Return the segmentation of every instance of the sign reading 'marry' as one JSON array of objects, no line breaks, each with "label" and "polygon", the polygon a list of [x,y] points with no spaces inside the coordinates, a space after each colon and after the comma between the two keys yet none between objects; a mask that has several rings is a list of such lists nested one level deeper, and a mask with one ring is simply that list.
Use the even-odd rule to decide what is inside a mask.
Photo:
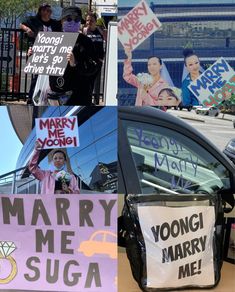
[{"label": "sign reading 'marry'", "polygon": [[108,291],[112,292],[116,291],[115,280],[117,273],[117,242],[116,226],[117,210],[117,196],[110,194],[93,195],[66,196],[48,195],[27,196],[23,195],[0,195],[0,227],[1,231],[0,240],[0,289],[7,291],[17,288],[22,291],[36,290],[45,291],[76,291]]},{"label": "sign reading 'marry'", "polygon": [[46,32],[39,32],[33,47],[33,55],[30,57],[24,70],[25,73],[34,74],[38,74],[56,76],[63,76],[68,62],[67,57],[68,53],[72,52],[74,46],[77,40],[78,34],[74,33]]},{"label": "sign reading 'marry'", "polygon": [[191,82],[188,87],[192,93],[196,96],[201,103],[206,106],[215,106],[232,94],[235,93],[235,73],[234,71],[225,60],[224,58],[219,58],[216,62],[199,76],[195,81]]}]

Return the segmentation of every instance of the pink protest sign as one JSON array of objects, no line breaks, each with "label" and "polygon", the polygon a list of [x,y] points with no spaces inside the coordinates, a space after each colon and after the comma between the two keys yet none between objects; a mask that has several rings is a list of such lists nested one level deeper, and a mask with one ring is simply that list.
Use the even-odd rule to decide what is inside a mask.
[{"label": "pink protest sign", "polygon": [[74,291],[101,292],[106,291],[117,292],[117,195],[108,194],[72,195],[44,195],[0,195],[0,282],[0,291],[44,291],[65,292]]},{"label": "pink protest sign", "polygon": [[36,126],[36,132],[37,138],[43,150],[44,149],[59,148],[78,147],[79,145],[78,125],[76,116],[69,117],[62,117],[44,118],[40,118],[35,120]]},{"label": "pink protest sign", "polygon": [[126,15],[119,21],[118,26],[118,37],[123,46],[131,50],[133,50],[137,47],[153,33],[161,27],[161,23],[153,12],[144,0],[142,0]]}]

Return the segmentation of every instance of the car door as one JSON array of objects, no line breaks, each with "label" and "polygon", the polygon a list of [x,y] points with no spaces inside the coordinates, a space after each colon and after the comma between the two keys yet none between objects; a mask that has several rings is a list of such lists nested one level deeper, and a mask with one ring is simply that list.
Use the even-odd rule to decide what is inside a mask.
[{"label": "car door", "polygon": [[131,108],[123,107],[119,109],[119,160],[121,176],[123,178],[119,183],[119,193],[132,194],[139,194],[158,193],[163,192],[171,194],[212,194],[219,192],[233,194],[235,189],[235,170],[233,165],[222,152],[205,137],[193,128],[181,120],[154,108],[147,107]]}]

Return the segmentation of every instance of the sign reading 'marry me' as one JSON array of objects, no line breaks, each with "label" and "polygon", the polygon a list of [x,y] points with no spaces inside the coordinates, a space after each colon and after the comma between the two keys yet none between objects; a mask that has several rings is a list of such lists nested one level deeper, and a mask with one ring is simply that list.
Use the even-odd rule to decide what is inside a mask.
[{"label": "sign reading 'marry me'", "polygon": [[229,65],[224,58],[219,58],[216,62],[200,75],[196,80],[191,82],[188,87],[190,90],[198,99],[204,106],[215,106],[231,96],[231,94],[235,93],[235,73],[233,69]]},{"label": "sign reading 'marry me'", "polygon": [[116,195],[105,194],[93,195],[66,196],[60,195],[38,195],[34,196],[20,195],[0,195],[0,263],[1,267],[0,274],[0,289],[9,290],[16,288],[23,291],[31,290],[50,291],[93,291],[116,291],[115,280],[117,273],[117,236],[116,232],[117,204],[117,199]]}]

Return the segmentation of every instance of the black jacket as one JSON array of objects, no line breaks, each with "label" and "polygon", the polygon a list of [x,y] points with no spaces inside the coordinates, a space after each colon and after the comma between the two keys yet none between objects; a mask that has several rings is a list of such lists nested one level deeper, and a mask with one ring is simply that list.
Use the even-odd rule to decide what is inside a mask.
[{"label": "black jacket", "polygon": [[76,66],[72,67],[68,64],[63,77],[51,76],[50,75],[49,80],[50,86],[52,91],[60,93],[65,92],[71,90],[75,91],[79,88],[89,87],[89,81],[96,73],[100,65],[97,57],[93,43],[88,37],[80,33],[79,33],[73,52],[76,62]]},{"label": "black jacket", "polygon": [[39,15],[35,15],[37,16],[31,16],[26,18],[22,23],[23,24],[30,28],[34,33],[34,37],[29,37],[29,41],[32,42],[34,42],[39,31],[43,31],[43,26],[50,27],[51,27],[52,31],[57,32],[63,31],[62,30],[62,28],[61,21],[59,21],[52,19],[51,18],[49,22],[46,22],[42,21]]}]

